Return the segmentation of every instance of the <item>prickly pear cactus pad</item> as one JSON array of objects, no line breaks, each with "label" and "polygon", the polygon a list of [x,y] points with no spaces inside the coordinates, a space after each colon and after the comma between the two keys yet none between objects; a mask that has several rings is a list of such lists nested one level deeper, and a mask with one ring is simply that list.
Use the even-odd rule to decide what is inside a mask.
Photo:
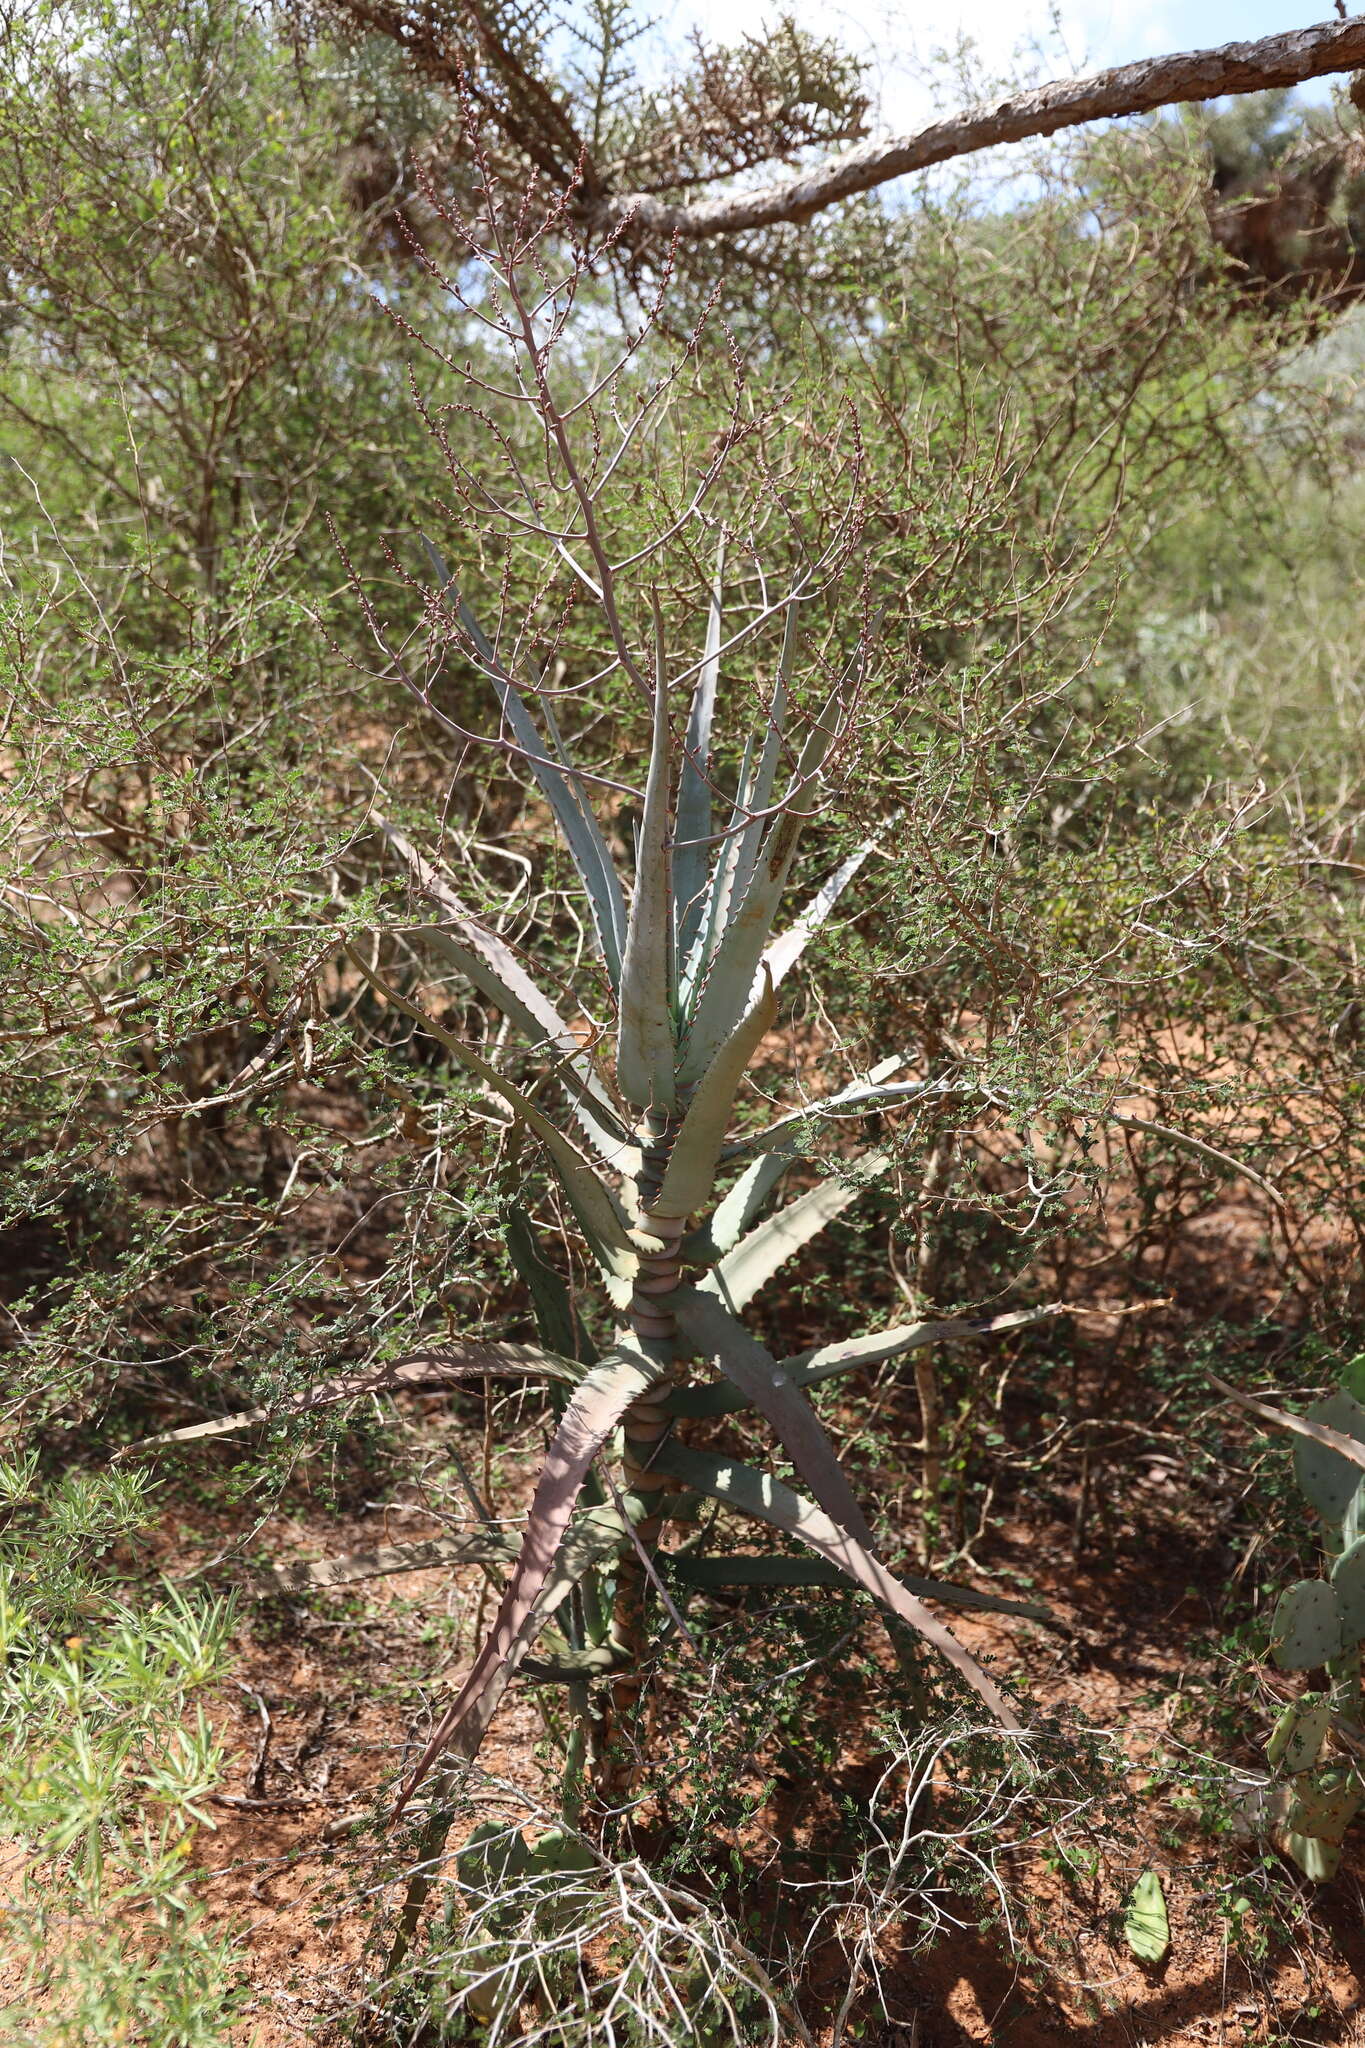
[{"label": "prickly pear cactus pad", "polygon": [[1332,1767],[1299,1777],[1283,1828],[1276,1830],[1274,1843],[1315,1883],[1330,1881],[1339,1867],[1345,1832],[1362,1804],[1362,1794],[1353,1770]]},{"label": "prickly pear cactus pad", "polygon": [[1271,1630],[1270,1653],[1281,1670],[1303,1670],[1321,1667],[1342,1652],[1342,1633],[1335,1592],[1330,1584],[1322,1580],[1302,1580],[1288,1587],[1278,1601]]},{"label": "prickly pear cactus pad", "polygon": [[1339,1613],[1343,1651],[1352,1649],[1365,1640],[1365,1537],[1360,1537],[1346,1550],[1333,1567],[1331,1581]]},{"label": "prickly pear cactus pad", "polygon": [[1312,1768],[1318,1761],[1330,1726],[1331,1710],[1330,1701],[1321,1694],[1307,1693],[1284,1709],[1267,1744],[1266,1755],[1271,1766],[1292,1775]]},{"label": "prickly pear cactus pad", "polygon": [[[1305,1497],[1328,1524],[1340,1524],[1362,1481],[1362,1469],[1328,1447],[1300,1437],[1294,1445],[1294,1470],[1297,1483]],[[1342,1390],[1310,1408],[1307,1419],[1365,1443],[1365,1407]]]}]

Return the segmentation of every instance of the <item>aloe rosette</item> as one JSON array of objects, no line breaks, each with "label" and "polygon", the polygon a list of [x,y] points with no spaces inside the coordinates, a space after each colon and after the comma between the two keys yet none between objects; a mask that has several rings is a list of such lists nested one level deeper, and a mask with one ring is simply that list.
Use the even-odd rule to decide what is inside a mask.
[{"label": "aloe rosette", "polygon": [[[680,745],[675,736],[661,632],[653,665],[652,735],[631,885],[622,879],[547,700],[515,679],[443,573],[442,602],[496,693],[505,729],[539,785],[578,873],[615,1013],[614,1055],[605,1061],[587,1047],[510,947],[463,904],[454,885],[385,820],[378,820],[424,908],[424,922],[409,929],[471,983],[544,1059],[563,1103],[556,1114],[387,982],[357,947],[351,957],[386,996],[421,1022],[543,1148],[620,1320],[609,1350],[589,1361],[563,1284],[532,1245],[523,1215],[509,1244],[534,1296],[541,1333],[559,1338],[535,1360],[519,1345],[514,1369],[572,1383],[539,1477],[518,1556],[490,1630],[459,1693],[440,1720],[398,1795],[400,1810],[445,1751],[474,1756],[502,1692],[576,1582],[595,1563],[653,1553],[681,1498],[708,1498],[798,1539],[819,1561],[814,1571],[858,1584],[937,1649],[1008,1730],[1019,1725],[1002,1690],[918,1595],[974,1606],[992,1602],[934,1581],[906,1582],[879,1560],[871,1527],[806,1392],[825,1378],[941,1340],[1025,1319],[914,1324],[780,1358],[743,1324],[742,1311],[781,1265],[878,1181],[888,1162],[874,1154],[849,1163],[781,1206],[770,1203],[824,1113],[858,1113],[929,1091],[891,1078],[897,1059],[825,1102],[732,1136],[743,1080],[777,1016],[779,988],[871,849],[867,844],[841,863],[789,928],[773,936],[805,817],[818,805],[858,679],[852,664],[814,719],[795,732],[789,697],[799,606],[789,603],[777,676],[763,728],[746,747],[736,789],[717,827],[712,735],[723,645],[719,570]],[[678,1441],[680,1423],[748,1405],[763,1415],[810,1495],[724,1455]],[[623,1486],[575,1517],[591,1468],[619,1431]],[[611,1666],[611,1622],[599,1617],[599,1640],[575,1661],[578,1672]],[[689,1360],[704,1360],[720,1378],[689,1384]],[[462,1346],[441,1347],[447,1370],[458,1375]],[[741,1584],[766,1560],[733,1560]],[[713,1584],[725,1561],[704,1559]]]}]

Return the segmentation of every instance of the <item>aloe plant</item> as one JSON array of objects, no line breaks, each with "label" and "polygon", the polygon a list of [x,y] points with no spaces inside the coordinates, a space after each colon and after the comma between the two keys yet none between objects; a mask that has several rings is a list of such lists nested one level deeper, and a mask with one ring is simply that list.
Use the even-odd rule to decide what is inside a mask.
[{"label": "aloe plant", "polygon": [[[546,1349],[536,1362],[519,1346],[516,1369],[572,1383],[540,1474],[519,1553],[485,1642],[398,1794],[400,1812],[445,1752],[474,1757],[502,1693],[586,1571],[614,1577],[616,1599],[587,1598],[588,1641],[535,1668],[573,1680],[622,1669],[639,1650],[636,1624],[648,1577],[659,1577],[669,1526],[703,1497],[793,1537],[930,1643],[1008,1730],[1019,1725],[1003,1691],[919,1596],[958,1599],[950,1585],[901,1579],[879,1558],[871,1526],[806,1391],[832,1375],[1016,1320],[909,1325],[784,1356],[744,1324],[743,1312],[782,1265],[880,1180],[889,1162],[866,1152],[784,1202],[779,1185],[826,1115],[870,1111],[924,1092],[892,1077],[895,1059],[831,1099],[737,1131],[744,1078],[777,1017],[780,986],[867,856],[867,844],[843,861],[789,926],[777,928],[803,820],[819,799],[858,679],[853,666],[802,731],[789,711],[799,605],[791,601],[765,728],[749,737],[737,788],[718,808],[713,740],[723,629],[719,570],[685,708],[677,704],[660,630],[651,666],[652,732],[632,876],[619,873],[564,740],[538,692],[511,674],[441,569],[442,602],[495,689],[502,714],[556,821],[587,899],[598,964],[613,997],[615,1038],[605,1057],[581,1045],[563,1012],[441,874],[385,818],[378,821],[425,909],[412,930],[496,1006],[542,1059],[554,1090],[522,1088],[383,975],[359,944],[350,953],[360,971],[504,1104],[512,1121],[543,1148],[619,1321],[609,1347],[590,1356],[562,1283],[531,1243],[523,1214],[509,1243],[534,1299]],[[764,1417],[809,1494],[728,1456],[681,1442],[687,1419],[725,1414],[746,1405]],[[574,1520],[596,1462],[616,1444],[620,1471]],[[468,1346],[471,1371],[487,1370],[483,1342]],[[755,1559],[736,1559],[737,1578],[752,1583]],[[443,1347],[447,1366],[459,1371],[460,1345]]]}]

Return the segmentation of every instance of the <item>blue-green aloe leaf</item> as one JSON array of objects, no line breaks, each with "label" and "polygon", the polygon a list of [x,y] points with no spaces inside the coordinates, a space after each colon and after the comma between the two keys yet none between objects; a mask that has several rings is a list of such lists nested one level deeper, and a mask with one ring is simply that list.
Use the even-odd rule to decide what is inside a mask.
[{"label": "blue-green aloe leaf", "polygon": [[595,934],[612,986],[619,989],[626,928],[625,905],[619,879],[597,822],[583,795],[548,704],[543,706],[550,735],[548,746],[523,696],[466,602],[458,597],[453,580],[435,549],[424,536],[423,543],[445,595],[455,593],[458,619],[494,687],[502,714],[550,806],[587,894]]},{"label": "blue-green aloe leaf", "polygon": [[[758,1131],[746,1135],[726,1146],[723,1157],[726,1161],[779,1148],[799,1152],[803,1143],[812,1143],[821,1123],[862,1116],[909,1103],[959,1096],[970,1097],[982,1094],[980,1083],[949,1076],[932,1080],[907,1082],[873,1081],[852,1084],[834,1094],[795,1109]],[[899,1058],[886,1064],[890,1069],[905,1063]]]},{"label": "blue-green aloe leaf", "polygon": [[[776,680],[758,760],[744,792],[750,817],[739,840],[735,864],[731,902],[741,902],[752,877],[767,824],[766,814],[773,801],[779,767],[783,759],[791,671],[794,663],[799,626],[799,605],[793,601],[788,606]],[[719,928],[722,933],[728,915]]]},{"label": "blue-green aloe leaf", "polygon": [[748,813],[753,743],[746,740],[728,826],[718,848],[711,874],[705,889],[699,925],[681,962],[679,981],[680,1013],[690,1015],[697,988],[727,923],[732,903],[743,893],[737,879],[744,823]]},{"label": "blue-green aloe leaf", "polygon": [[712,1264],[733,1247],[760,1211],[770,1192],[798,1155],[794,1150],[786,1153],[775,1150],[763,1154],[749,1165],[706,1222],[688,1234],[683,1244],[683,1255],[689,1262]]},{"label": "blue-green aloe leaf", "polygon": [[868,1550],[876,1548],[866,1518],[820,1420],[804,1396],[783,1371],[772,1354],[737,1322],[713,1295],[682,1287],[671,1297],[679,1325],[690,1343],[736,1385],[743,1397],[770,1421],[793,1465],[824,1510]]},{"label": "blue-green aloe leaf", "polygon": [[791,785],[780,810],[764,836],[754,870],[716,948],[696,995],[679,1066],[679,1081],[685,1087],[696,1082],[751,1001],[755,979],[788,878],[803,822],[803,810],[826,758],[842,728],[844,706],[855,675],[851,668],[828,700],[806,736]]},{"label": "blue-green aloe leaf", "polygon": [[354,947],[347,946],[347,955],[384,998],[423,1027],[484,1085],[504,1100],[520,1120],[543,1144],[590,1247],[604,1271],[622,1280],[630,1278],[638,1268],[638,1256],[629,1233],[629,1223],[616,1197],[571,1139],[517,1086],[425,1011],[377,974]]},{"label": "blue-green aloe leaf", "polygon": [[771,1474],[763,1473],[730,1458],[664,1441],[655,1455],[653,1468],[741,1513],[792,1535],[825,1558],[931,1643],[979,1696],[1004,1728],[1017,1731],[1020,1722],[999,1688],[964,1647],[893,1574],[823,1511]]},{"label": "blue-green aloe leaf", "polygon": [[418,928],[412,935],[430,941],[468,981],[506,1014],[532,1046],[544,1046],[556,1056],[555,1074],[571,1098],[575,1117],[605,1162],[627,1176],[639,1169],[639,1151],[613,1103],[605,1081],[590,1054],[581,1047],[572,1030],[504,940],[469,914],[447,881],[386,819],[375,813],[375,821],[421,891],[442,912],[440,925]]},{"label": "blue-green aloe leaf", "polygon": [[807,944],[824,923],[848,884],[861,868],[872,849],[872,842],[868,841],[858,848],[834,870],[791,927],[768,947],[763,958],[775,986],[779,984],[804,951]]},{"label": "blue-green aloe leaf", "polygon": [[541,1341],[560,1354],[591,1365],[598,1357],[562,1276],[544,1255],[534,1224],[523,1204],[511,1199],[499,1209],[503,1233],[511,1262],[530,1296]]},{"label": "blue-green aloe leaf", "polygon": [[760,1042],[772,1028],[777,1006],[772,984],[765,972],[757,1001],[720,1050],[698,1085],[676,1137],[657,1197],[651,1205],[662,1216],[687,1216],[703,1206],[713,1192],[716,1169],[723,1148],[738,1089]]},{"label": "blue-green aloe leaf", "polygon": [[884,1155],[874,1154],[854,1163],[816,1185],[765,1220],[727,1252],[701,1285],[719,1296],[733,1312],[744,1307],[785,1262],[856,1201],[885,1173],[891,1163]]},{"label": "blue-green aloe leaf", "polygon": [[725,545],[721,540],[708,612],[705,646],[690,707],[679,779],[674,856],[674,892],[676,923],[676,958],[685,963],[700,933],[704,914],[712,812],[711,737],[717,688],[722,628],[722,585]]},{"label": "blue-green aloe leaf", "polygon": [[[809,1387],[837,1375],[887,1361],[931,1345],[979,1339],[1026,1327],[1059,1312],[1054,1306],[1010,1313],[990,1318],[955,1318],[894,1327],[883,1332],[838,1342],[780,1359],[778,1364],[797,1387]],[[664,1405],[676,1417],[712,1417],[741,1408],[745,1400],[735,1387],[719,1384],[681,1387],[669,1394]]]},{"label": "blue-green aloe leaf", "polygon": [[895,1326],[885,1331],[834,1342],[781,1360],[784,1369],[799,1386],[815,1385],[830,1377],[886,1361],[935,1344],[968,1341],[1028,1327],[1060,1312],[1055,1304],[1009,1312],[992,1317],[960,1317]]},{"label": "blue-green aloe leaf", "polygon": [[672,894],[668,823],[671,758],[663,652],[660,644],[656,676],[652,741],[643,815],[639,836],[635,886],[629,918],[620,987],[617,1080],[625,1099],[638,1108],[670,1111],[676,1106],[675,1047],[672,1018]]},{"label": "blue-green aloe leaf", "polygon": [[583,1377],[582,1368],[555,1352],[538,1346],[473,1339],[423,1347],[357,1373],[338,1375],[268,1407],[262,1406],[176,1429],[131,1444],[116,1455],[126,1457],[149,1450],[216,1439],[254,1426],[288,1420],[361,1397],[461,1386],[484,1378],[527,1377],[574,1385]]},{"label": "blue-green aloe leaf", "polygon": [[[838,1585],[847,1581],[847,1573],[827,1561],[768,1555],[733,1555],[698,1557],[682,1554],[663,1560],[679,1584],[700,1590],[733,1586],[773,1588]],[[909,1592],[961,1610],[998,1613],[1048,1623],[1057,1618],[1042,1604],[1015,1600],[936,1579],[899,1574],[899,1581]]]},{"label": "blue-green aloe leaf", "polygon": [[[695,1263],[713,1263],[733,1248],[754,1221],[777,1181],[802,1154],[800,1111],[781,1136],[751,1161],[705,1223],[689,1234],[683,1245],[684,1257]],[[867,1079],[871,1085],[883,1080],[905,1063],[901,1056],[893,1056],[875,1065]],[[742,1143],[723,1147],[722,1158],[730,1158],[743,1148]],[[832,1106],[842,1098],[836,1094],[826,1100]]]},{"label": "blue-green aloe leaf", "polygon": [[394,1814],[400,1812],[441,1753],[464,1734],[463,1754],[471,1756],[487,1727],[492,1708],[530,1645],[531,1623],[539,1610],[567,1532],[571,1516],[594,1458],[632,1403],[657,1383],[658,1367],[642,1355],[622,1347],[608,1354],[580,1383],[564,1411],[548,1448],[532,1502],[520,1553],[491,1628],[458,1695],[438,1725],[400,1792]]},{"label": "blue-green aloe leaf", "polygon": [[577,1585],[591,1572],[621,1552],[631,1541],[630,1530],[651,1512],[650,1504],[637,1494],[622,1495],[619,1510],[599,1506],[591,1508],[579,1518],[561,1542],[528,1611],[516,1627],[502,1657],[491,1659],[479,1686],[471,1690],[468,1680],[462,1693],[463,1709],[451,1709],[429,1745],[404,1787],[394,1811],[395,1818],[439,1755],[448,1748],[470,1761],[476,1755],[502,1697],[537,1640]]},{"label": "blue-green aloe leaf", "polygon": [[727,832],[720,846],[705,897],[703,916],[683,963],[681,993],[684,1010],[690,1013],[700,986],[736,911],[745,898],[768,821],[767,816],[783,751],[790,671],[795,651],[798,609],[795,601],[788,606],[779,667],[761,747],[756,747],[752,734],[746,740]]}]

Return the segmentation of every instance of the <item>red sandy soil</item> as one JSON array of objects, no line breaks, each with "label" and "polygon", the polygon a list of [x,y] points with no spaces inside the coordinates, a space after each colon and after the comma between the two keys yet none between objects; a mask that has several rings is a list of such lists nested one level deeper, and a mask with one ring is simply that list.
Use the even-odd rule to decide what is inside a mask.
[{"label": "red sandy soil", "polygon": [[[1129,1855],[1077,1887],[1066,1884],[1041,1853],[1014,1869],[1015,1892],[1027,1909],[1014,1929],[975,1926],[973,1907],[926,1952],[882,1958],[888,2014],[868,2022],[861,2040],[952,2048],[961,2043],[1128,2048],[1174,2044],[1349,2042],[1365,2038],[1365,1929],[1361,1923],[1363,1858],[1351,1857],[1330,1888],[1299,1887],[1308,1914],[1296,1942],[1259,1964],[1241,1956],[1210,1906],[1211,1890],[1235,1884],[1241,1844],[1218,1852],[1170,1801],[1170,1778],[1150,1766],[1162,1755],[1182,1688],[1208,1674],[1194,1643],[1209,1634],[1212,1588],[1189,1591],[1187,1554],[1175,1547],[1164,1571],[1158,1547],[1128,1542],[1104,1561],[1073,1562],[1071,1528],[1042,1521],[992,1531],[992,1569],[1025,1569],[1066,1632],[967,1616],[954,1623],[969,1645],[1029,1674],[1036,1702],[1073,1708],[1092,1726],[1117,1732],[1133,1762],[1139,1829],[1165,1882],[1173,1934],[1169,1958],[1156,1969],[1139,1964],[1116,1935],[1115,1913],[1136,1870]],[[435,1569],[291,1600],[288,1621],[244,1627],[238,1688],[220,1700],[215,1720],[234,1757],[212,1834],[202,1838],[203,1896],[214,1918],[236,1928],[253,1998],[233,2037],[241,2048],[294,2048],[364,1993],[366,1941],[384,1903],[380,1790],[396,1776],[412,1710],[392,1695],[417,1672],[439,1698],[466,1665],[479,1606],[480,1573]],[[493,1782],[478,1815],[525,1819],[552,1799],[535,1753],[542,1724],[529,1688],[506,1702],[480,1760]],[[370,1515],[277,1529],[271,1546],[291,1555],[334,1555],[400,1536]],[[1179,1471],[1150,1459],[1132,1475],[1135,1516],[1162,1514],[1180,1484]],[[457,1615],[458,1642],[442,1650],[419,1644],[424,1615]],[[805,1989],[805,2010],[820,2003],[819,1960]],[[183,1559],[190,1531],[167,1529],[167,1546]],[[430,1534],[430,1525],[404,1517],[402,1539]],[[262,1699],[272,1721],[262,1762]]]}]

